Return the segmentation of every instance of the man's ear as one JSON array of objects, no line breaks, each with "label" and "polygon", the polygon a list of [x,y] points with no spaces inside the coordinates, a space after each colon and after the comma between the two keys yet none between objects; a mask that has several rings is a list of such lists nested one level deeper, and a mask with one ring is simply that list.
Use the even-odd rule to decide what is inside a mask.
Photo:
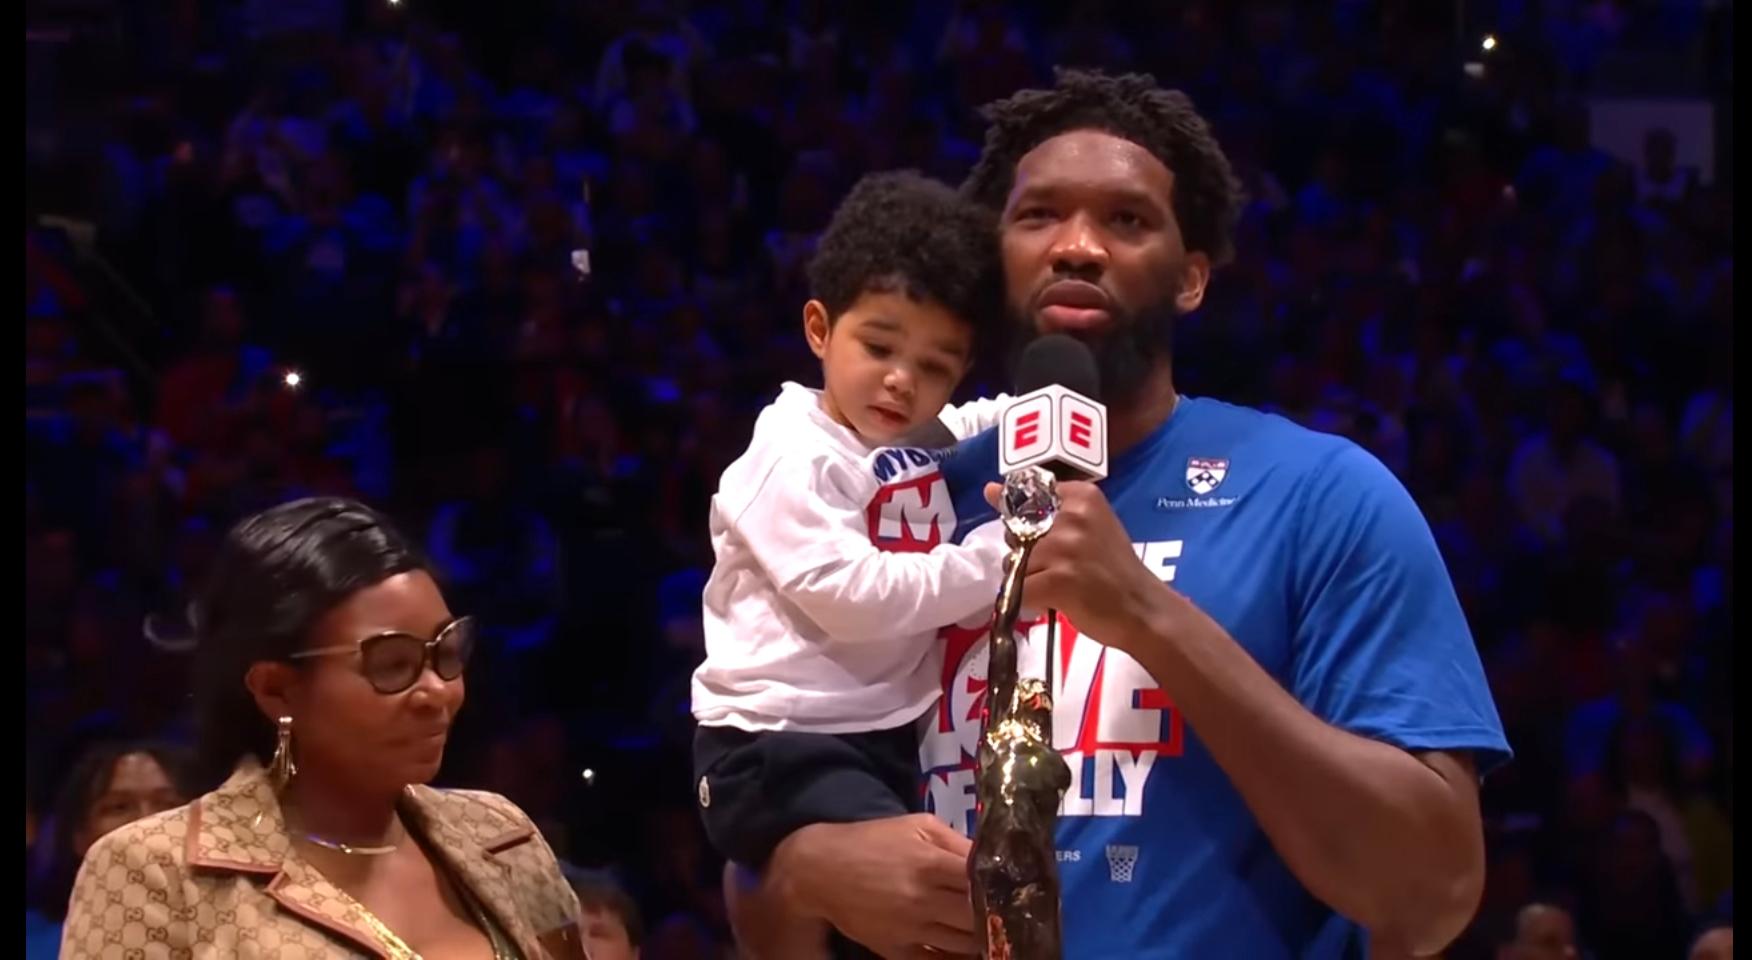
[{"label": "man's ear", "polygon": [[1175,298],[1177,312],[1183,315],[1193,312],[1200,306],[1211,274],[1211,261],[1206,254],[1199,252],[1189,252],[1183,268],[1180,289]]}]

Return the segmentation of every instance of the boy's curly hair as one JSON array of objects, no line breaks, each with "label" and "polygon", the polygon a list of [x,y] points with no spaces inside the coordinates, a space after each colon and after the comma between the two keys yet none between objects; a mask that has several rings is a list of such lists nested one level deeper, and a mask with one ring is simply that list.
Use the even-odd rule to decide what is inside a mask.
[{"label": "boy's curly hair", "polygon": [[995,214],[961,196],[952,187],[912,171],[891,171],[867,175],[858,182],[838,206],[808,267],[811,295],[825,305],[831,322],[867,292],[902,292],[917,302],[934,302],[973,327],[977,336],[1001,317],[1002,291]]},{"label": "boy's curly hair", "polygon": [[982,152],[963,185],[963,192],[992,210],[1002,210],[1013,184],[1016,165],[1025,154],[1053,136],[1079,129],[1099,129],[1144,146],[1174,174],[1172,206],[1188,249],[1203,252],[1218,266],[1233,257],[1235,223],[1242,204],[1243,190],[1204,119],[1184,92],[1160,88],[1153,77],[1145,74],[1107,75],[1099,72],[1058,68],[1053,88],[1024,90],[983,108],[989,124]]}]

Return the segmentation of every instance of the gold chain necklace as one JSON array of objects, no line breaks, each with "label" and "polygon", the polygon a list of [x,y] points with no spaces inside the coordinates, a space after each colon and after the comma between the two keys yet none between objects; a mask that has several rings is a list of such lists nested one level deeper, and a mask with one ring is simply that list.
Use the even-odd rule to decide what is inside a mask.
[{"label": "gold chain necklace", "polygon": [[376,846],[357,846],[338,841],[328,839],[315,834],[306,832],[301,834],[302,838],[321,847],[339,852],[347,855],[364,856],[377,856],[391,853],[399,848],[399,843]]}]

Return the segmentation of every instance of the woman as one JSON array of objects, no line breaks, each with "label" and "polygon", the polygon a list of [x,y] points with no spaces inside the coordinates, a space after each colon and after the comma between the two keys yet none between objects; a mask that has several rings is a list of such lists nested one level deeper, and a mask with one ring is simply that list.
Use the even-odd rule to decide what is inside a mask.
[{"label": "woman", "polygon": [[447,734],[465,696],[462,674],[476,634],[471,620],[451,614],[428,568],[399,533],[371,509],[345,499],[312,499],[285,504],[247,519],[228,534],[196,609],[198,702],[202,761],[232,774],[220,787],[189,804],[130,825],[96,842],[85,859],[67,917],[62,956],[118,958],[160,942],[175,956],[212,951],[228,956],[519,958],[582,956],[577,935],[578,904],[550,849],[521,811],[499,795],[425,788],[441,765]]},{"label": "woman", "polygon": [[25,954],[28,960],[57,957],[62,936],[62,924],[78,866],[95,841],[121,826],[186,803],[188,795],[183,758],[174,748],[147,743],[102,744],[84,752],[63,783],[52,826],[51,861],[45,878],[35,898],[39,909],[27,912]]}]

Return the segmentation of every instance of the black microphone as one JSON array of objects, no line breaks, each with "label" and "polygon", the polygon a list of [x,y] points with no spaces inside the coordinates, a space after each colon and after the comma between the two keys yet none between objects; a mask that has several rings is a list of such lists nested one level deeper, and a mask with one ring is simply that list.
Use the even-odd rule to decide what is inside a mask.
[{"label": "black microphone", "polygon": [[1093,354],[1084,343],[1066,334],[1048,334],[1035,339],[1024,349],[1019,360],[1016,381],[1017,394],[1022,395],[1047,386],[1058,384],[1093,401],[1100,402],[1100,374]]}]

